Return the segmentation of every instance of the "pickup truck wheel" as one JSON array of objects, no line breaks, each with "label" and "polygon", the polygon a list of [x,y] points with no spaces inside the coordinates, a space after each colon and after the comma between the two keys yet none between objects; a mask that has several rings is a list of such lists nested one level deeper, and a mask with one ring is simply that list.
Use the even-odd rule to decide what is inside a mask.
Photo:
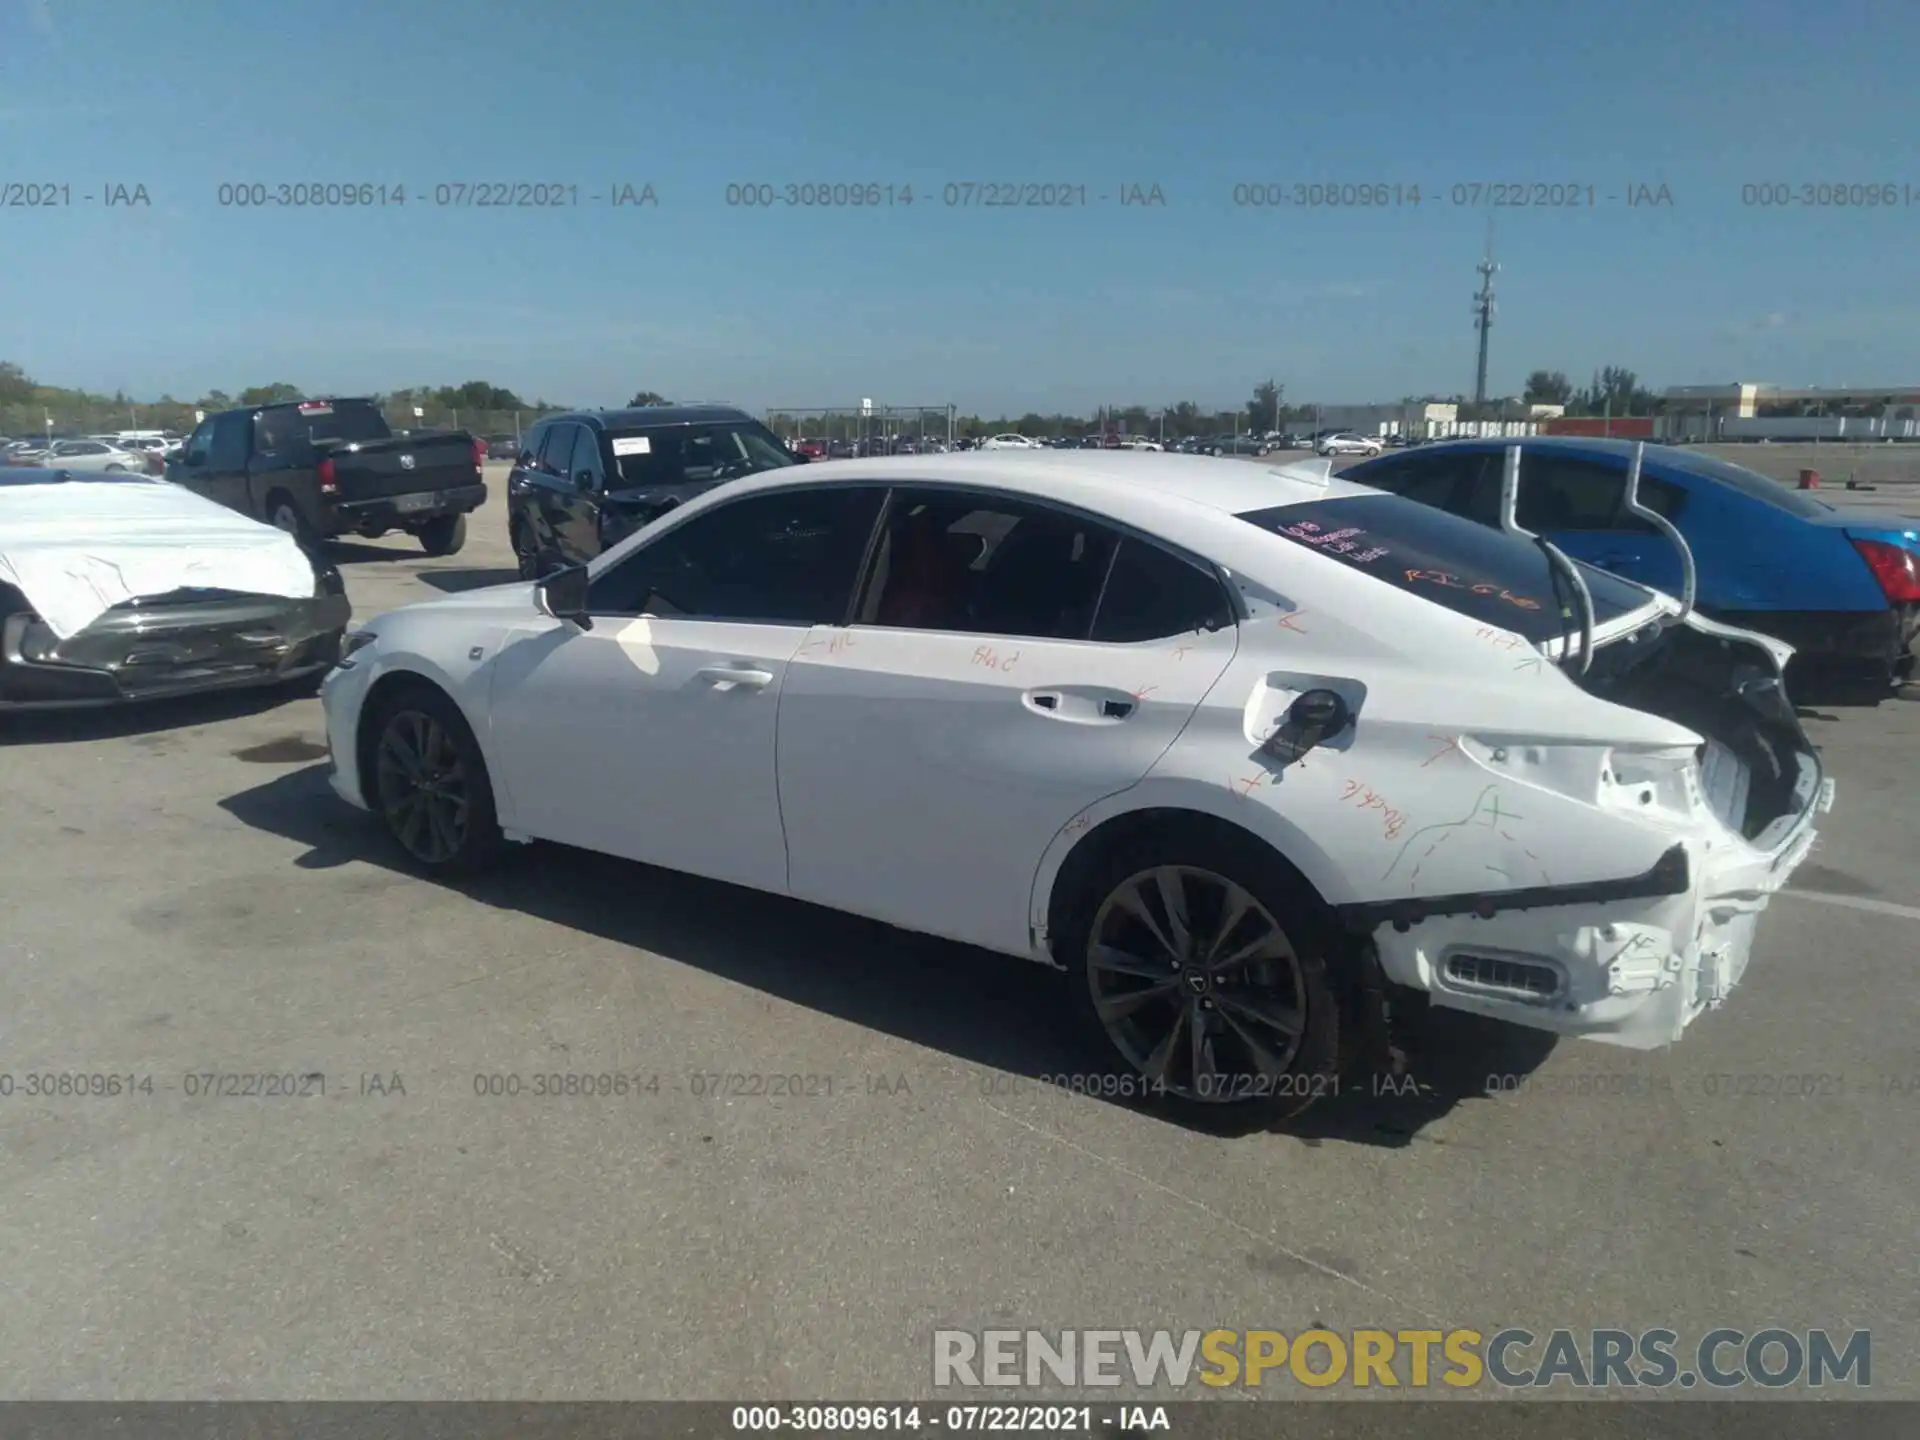
[{"label": "pickup truck wheel", "polygon": [[425,684],[400,690],[370,721],[374,729],[367,782],[374,808],[386,830],[418,870],[448,875],[473,873],[496,860],[505,843],[497,822],[490,780],[480,748],[457,706],[442,692]]},{"label": "pickup truck wheel", "polygon": [[265,508],[265,518],[271,526],[291,535],[304,546],[310,545],[313,538],[309,529],[291,498],[283,492],[276,491],[268,497]]},{"label": "pickup truck wheel", "polygon": [[1335,944],[1330,911],[1307,883],[1277,858],[1209,830],[1176,830],[1125,841],[1102,861],[1073,904],[1059,954],[1084,1039],[1112,1073],[1097,1093],[1137,1098],[1197,1127],[1249,1128],[1290,1118],[1339,1090],[1341,1011],[1327,965]]},{"label": "pickup truck wheel", "polygon": [[424,550],[430,556],[444,556],[456,553],[464,546],[466,535],[466,517],[463,513],[437,518],[422,525],[418,534]]}]

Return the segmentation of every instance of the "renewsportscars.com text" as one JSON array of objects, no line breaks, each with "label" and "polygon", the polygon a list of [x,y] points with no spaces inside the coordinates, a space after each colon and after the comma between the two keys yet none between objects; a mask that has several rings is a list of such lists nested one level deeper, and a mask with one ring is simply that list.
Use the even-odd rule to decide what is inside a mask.
[{"label": "renewsportscars.com text", "polygon": [[1511,1326],[1491,1333],[1468,1329],[1358,1329],[1350,1331],[1200,1330],[935,1331],[933,1342],[934,1385],[940,1389],[1002,1389],[1046,1386],[1168,1388],[1282,1385],[1425,1388],[1495,1386],[1510,1389],[1770,1388],[1871,1385],[1871,1332],[1718,1328],[1688,1343],[1673,1329],[1555,1329],[1541,1333]]}]

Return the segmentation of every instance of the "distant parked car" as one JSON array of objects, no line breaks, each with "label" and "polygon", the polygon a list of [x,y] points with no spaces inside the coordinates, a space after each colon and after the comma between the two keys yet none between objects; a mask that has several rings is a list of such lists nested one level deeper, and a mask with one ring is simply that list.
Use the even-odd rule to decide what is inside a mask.
[{"label": "distant parked car", "polygon": [[91,439],[57,441],[43,458],[48,463],[62,469],[82,472],[146,474],[148,470],[145,454],[105,440]]},{"label": "distant parked car", "polygon": [[737,408],[721,406],[649,406],[610,411],[576,412],[542,420],[527,433],[524,450],[508,480],[509,535],[522,579],[536,579],[557,567],[584,563],[669,510],[734,478],[804,463],[767,426]]},{"label": "distant parked car", "polygon": [[[1787,674],[1797,691],[1864,679],[1879,687],[1914,674],[1913,642],[1920,631],[1920,518],[1877,510],[1840,508],[1751,470],[1692,451],[1651,444],[1644,451],[1641,503],[1673,523],[1694,555],[1698,608],[1709,618],[1781,639],[1798,651]],[[1497,527],[1504,451],[1512,445],[1523,455],[1516,521],[1574,557],[1650,587],[1678,595],[1684,582],[1681,556],[1659,529],[1624,509],[1625,481],[1635,442],[1583,436],[1439,442],[1349,468],[1343,477]]]},{"label": "distant parked car", "polygon": [[1348,432],[1340,432],[1320,438],[1315,451],[1323,457],[1356,455],[1365,456],[1379,456],[1384,449],[1380,441]]},{"label": "distant parked car", "polygon": [[1225,435],[1212,438],[1208,445],[1207,453],[1218,456],[1237,455],[1264,456],[1270,453],[1272,448],[1265,440],[1251,435]]},{"label": "distant parked car", "polygon": [[502,460],[510,461],[516,458],[519,452],[519,439],[512,435],[497,434],[485,437],[486,451],[486,459],[495,461]]},{"label": "distant parked car", "polygon": [[1041,442],[1016,433],[1008,432],[992,436],[981,442],[979,449],[983,450],[1034,449],[1041,448]]}]

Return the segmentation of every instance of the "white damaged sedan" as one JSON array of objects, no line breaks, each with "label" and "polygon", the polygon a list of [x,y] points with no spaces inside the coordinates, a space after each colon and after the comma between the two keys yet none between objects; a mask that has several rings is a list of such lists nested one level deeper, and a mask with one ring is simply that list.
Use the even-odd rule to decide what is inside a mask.
[{"label": "white damaged sedan", "polygon": [[1201,457],[1013,451],[782,469],[726,484],[657,520],[581,569],[410,606],[357,631],[323,690],[336,791],[379,817],[410,861],[430,873],[473,869],[509,843],[546,839],[774,892],[1040,962],[1065,972],[1064,996],[1125,1093],[1267,1116],[1300,1110],[1359,1058],[1382,1056],[1397,1007],[1433,1003],[1566,1035],[1649,1049],[1670,1043],[1741,980],[1760,913],[1806,854],[1833,790],[1780,685],[1785,646],[1692,616],[1689,605],[1569,561],[1549,545],[1330,477],[1324,464],[1220,467]]}]

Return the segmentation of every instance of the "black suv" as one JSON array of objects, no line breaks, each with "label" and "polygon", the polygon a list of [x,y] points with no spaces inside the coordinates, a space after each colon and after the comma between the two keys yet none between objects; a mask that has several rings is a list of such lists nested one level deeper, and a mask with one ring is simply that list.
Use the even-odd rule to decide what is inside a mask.
[{"label": "black suv", "polygon": [[571,413],[543,419],[527,432],[508,483],[509,533],[522,578],[535,579],[555,569],[585,563],[657,516],[725,481],[761,471],[803,463],[772,431],[743,411],[723,406],[652,406],[633,409]]}]

